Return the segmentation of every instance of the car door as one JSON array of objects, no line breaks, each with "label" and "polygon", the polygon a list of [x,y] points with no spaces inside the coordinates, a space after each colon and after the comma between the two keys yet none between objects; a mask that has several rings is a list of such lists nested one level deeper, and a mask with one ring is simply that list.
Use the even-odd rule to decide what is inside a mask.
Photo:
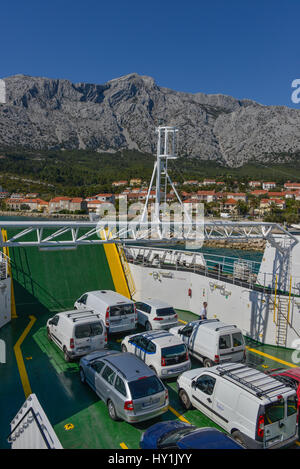
[{"label": "car door", "polygon": [[212,417],[213,399],[213,395],[216,382],[216,379],[212,376],[208,374],[203,374],[193,381],[192,385],[191,396],[191,403],[205,415],[210,418]]},{"label": "car door", "polygon": [[148,313],[146,312],[147,308],[147,306],[146,304],[141,302],[137,302],[136,305],[137,312],[138,318],[138,323],[141,325],[145,326],[145,325],[147,321]]},{"label": "car door", "polygon": [[222,363],[232,361],[234,356],[234,349],[232,346],[232,337],[231,333],[221,333],[219,337],[219,345],[218,349],[219,349],[220,362]]},{"label": "car door", "polygon": [[187,324],[186,326],[181,329],[180,336],[181,340],[188,345],[189,345],[190,339],[191,336],[193,331],[193,327],[191,324]]},{"label": "car door", "polygon": [[104,368],[101,374],[97,374],[95,383],[96,385],[96,391],[97,393],[101,398],[104,402],[107,402],[108,398],[113,396],[114,394],[114,383],[116,375],[116,372],[112,369],[110,365],[107,364]]},{"label": "car door", "polygon": [[48,326],[50,331],[51,336],[55,343],[62,349],[63,347],[62,335],[60,331],[61,324],[60,323],[60,319],[58,315],[55,315],[49,324]]},{"label": "car door", "polygon": [[98,395],[96,383],[96,376],[101,372],[103,368],[105,363],[102,361],[96,361],[98,362],[91,363],[87,365],[84,371],[85,372],[86,380],[88,383],[95,391]]},{"label": "car door", "polygon": [[128,346],[127,348],[128,352],[129,352],[137,356],[139,356],[140,352],[139,351],[139,345],[140,337],[142,336],[136,336],[128,340]]}]

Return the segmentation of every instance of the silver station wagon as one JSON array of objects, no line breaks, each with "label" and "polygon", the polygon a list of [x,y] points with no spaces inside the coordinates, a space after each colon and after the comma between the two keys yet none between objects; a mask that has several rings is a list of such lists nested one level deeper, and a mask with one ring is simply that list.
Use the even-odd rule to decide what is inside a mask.
[{"label": "silver station wagon", "polygon": [[168,391],[162,382],[149,367],[136,357],[129,353],[123,353],[110,350],[90,353],[80,360],[80,378],[82,382],[87,382],[90,386],[107,406],[110,418],[114,420],[124,420],[130,423],[135,423],[151,419],[167,412],[169,403]]}]

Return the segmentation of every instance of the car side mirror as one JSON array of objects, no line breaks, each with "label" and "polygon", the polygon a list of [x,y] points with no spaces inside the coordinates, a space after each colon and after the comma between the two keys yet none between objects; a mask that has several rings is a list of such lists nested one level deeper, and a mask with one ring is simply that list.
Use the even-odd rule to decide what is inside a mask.
[{"label": "car side mirror", "polygon": [[197,383],[194,379],[194,381],[192,381],[191,386],[193,389],[196,389],[197,385]]}]

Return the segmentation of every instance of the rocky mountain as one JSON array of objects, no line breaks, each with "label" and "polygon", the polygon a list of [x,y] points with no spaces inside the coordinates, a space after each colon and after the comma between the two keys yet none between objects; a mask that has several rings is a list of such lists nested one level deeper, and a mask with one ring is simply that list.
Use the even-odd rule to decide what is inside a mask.
[{"label": "rocky mountain", "polygon": [[42,78],[20,75],[5,78],[6,90],[6,104],[0,104],[0,147],[23,147],[32,149],[59,148],[91,149],[99,151],[115,151],[127,148],[149,153],[156,153],[156,135],[154,130],[159,124],[176,125],[179,130],[179,155],[194,156],[206,160],[211,160],[235,167],[254,160],[265,162],[286,159],[300,151],[300,110],[279,106],[264,106],[250,100],[238,100],[232,97],[223,95],[190,94],[159,87],[151,77],[130,74],[110,81],[102,85],[82,83],[74,84],[67,80]]}]

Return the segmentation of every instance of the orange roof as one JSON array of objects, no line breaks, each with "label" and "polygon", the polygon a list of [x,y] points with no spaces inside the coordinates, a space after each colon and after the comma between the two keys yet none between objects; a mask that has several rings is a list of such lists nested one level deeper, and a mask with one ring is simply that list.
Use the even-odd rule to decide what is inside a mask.
[{"label": "orange roof", "polygon": [[199,190],[198,192],[197,190],[197,195],[215,195],[215,191],[211,191]]},{"label": "orange roof", "polygon": [[234,199],[230,198],[226,200],[225,205],[228,205],[226,204],[230,205],[237,204],[237,201]]}]

